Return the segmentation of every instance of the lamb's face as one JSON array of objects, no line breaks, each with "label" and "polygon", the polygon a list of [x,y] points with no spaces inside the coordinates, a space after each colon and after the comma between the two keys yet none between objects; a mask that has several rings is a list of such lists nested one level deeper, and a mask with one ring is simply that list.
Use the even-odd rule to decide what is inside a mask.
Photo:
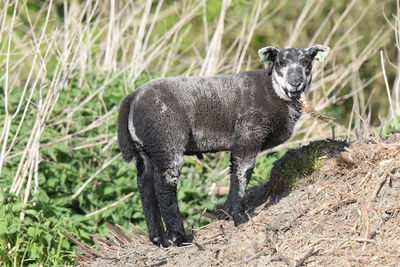
[{"label": "lamb's face", "polygon": [[287,101],[290,101],[299,98],[302,92],[308,92],[312,78],[311,70],[312,68],[312,61],[315,59],[323,61],[329,52],[330,48],[322,45],[315,45],[307,48],[299,48],[279,49],[275,47],[268,46],[260,49],[259,54],[262,61],[269,61],[273,62],[271,73],[273,86],[278,96]]}]

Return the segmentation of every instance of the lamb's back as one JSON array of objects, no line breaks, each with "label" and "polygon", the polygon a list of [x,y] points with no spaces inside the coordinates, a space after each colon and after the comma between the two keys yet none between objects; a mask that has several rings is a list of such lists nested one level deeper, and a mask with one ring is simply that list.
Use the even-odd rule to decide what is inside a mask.
[{"label": "lamb's back", "polygon": [[[196,125],[212,121],[215,116],[221,123],[226,119],[233,118],[242,109],[250,104],[248,98],[254,84],[244,74],[233,74],[231,75],[225,75],[210,77],[199,77],[195,76],[185,77],[172,77],[155,79],[147,83],[138,89],[138,97],[136,97],[135,102],[155,106],[162,110],[169,108],[180,111],[185,113],[187,118],[191,124]],[[225,118],[218,118],[219,114]]]}]

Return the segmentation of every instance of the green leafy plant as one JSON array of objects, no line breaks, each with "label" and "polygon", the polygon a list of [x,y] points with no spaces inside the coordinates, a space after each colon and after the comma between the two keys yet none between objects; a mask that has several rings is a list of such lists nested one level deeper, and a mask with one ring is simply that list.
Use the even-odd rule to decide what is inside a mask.
[{"label": "green leafy plant", "polygon": [[379,131],[379,129],[376,129],[375,134],[378,135],[380,133],[381,136],[391,136],[393,130],[400,130],[400,116],[394,116],[394,117],[387,121],[383,126],[381,130]]},{"label": "green leafy plant", "polygon": [[23,204],[21,200],[13,195],[0,190],[0,263],[4,266],[39,266],[39,263],[47,265],[51,264],[56,265],[73,261],[66,256],[74,251],[70,243],[61,233],[65,231],[75,234],[84,240],[89,241],[88,230],[84,216],[78,215],[72,215],[70,210],[53,204],[45,192],[43,190],[38,194],[27,204]]},{"label": "green leafy plant", "polygon": [[283,150],[263,156],[257,158],[254,170],[253,169],[252,177],[249,183],[249,187],[258,185],[260,183],[268,181],[272,167],[274,162],[283,156],[286,151],[287,150]]}]

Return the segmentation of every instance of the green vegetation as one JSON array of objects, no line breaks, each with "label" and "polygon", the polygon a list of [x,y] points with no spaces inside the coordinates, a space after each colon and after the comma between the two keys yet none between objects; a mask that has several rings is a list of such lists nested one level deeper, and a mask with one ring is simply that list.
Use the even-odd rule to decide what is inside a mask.
[{"label": "green vegetation", "polygon": [[282,172],[282,179],[286,181],[289,190],[293,190],[299,183],[307,185],[308,181],[303,181],[302,178],[307,175],[318,169],[321,165],[324,154],[321,148],[317,146],[308,154],[306,154],[302,157],[299,157],[292,160],[288,161],[288,163],[284,165]]},{"label": "green vegetation", "polygon": [[376,129],[375,134],[375,135],[383,137],[387,137],[392,136],[392,130],[400,130],[400,116],[395,116],[387,121],[382,128],[378,129]]},{"label": "green vegetation", "polygon": [[[44,191],[34,196],[28,204],[23,204],[15,195],[7,194],[0,190],[0,249],[0,258],[4,265],[21,266],[34,266],[35,261],[45,265],[61,264],[70,261],[67,257],[68,252],[72,251],[72,247],[70,243],[61,233],[67,231],[72,234],[78,236],[84,240],[89,241],[88,233],[92,229],[85,223],[86,219],[83,215],[71,215],[70,209],[65,208],[51,201]],[[22,213],[24,217],[23,220],[19,220]]]},{"label": "green vegetation", "polygon": [[[132,164],[125,163],[120,156],[116,138],[116,122],[118,106],[123,97],[147,81],[158,77],[182,75],[213,75],[264,67],[258,62],[257,49],[265,45],[286,46],[306,46],[310,43],[326,43],[333,49],[325,64],[315,62],[314,88],[308,99],[308,103],[337,118],[336,135],[354,137],[356,133],[366,133],[365,126],[380,126],[380,117],[390,122],[384,129],[386,135],[393,128],[399,129],[399,94],[394,85],[397,80],[399,62],[392,62],[388,59],[397,58],[398,48],[393,46],[399,33],[396,23],[399,19],[395,3],[369,0],[357,1],[238,1],[175,1],[32,1],[3,1],[0,5],[0,141],[0,266],[37,266],[60,265],[74,262],[68,255],[75,252],[69,241],[61,233],[65,231],[85,242],[90,242],[89,234],[106,233],[104,222],[116,223],[129,228],[129,222],[145,228],[136,182],[136,171]],[[229,155],[225,152],[207,155],[201,161],[195,157],[186,157],[179,186],[178,196],[182,213],[189,228],[202,226],[210,221],[201,214],[205,208],[212,210],[225,199],[209,195],[209,188],[213,183],[229,185]],[[253,175],[251,186],[268,179],[273,162],[282,156],[286,148],[312,140],[331,137],[330,127],[303,116],[292,139],[281,147],[259,157]],[[317,151],[311,161],[296,162],[287,170],[291,175],[318,166],[319,159]],[[387,88],[382,75],[381,59],[386,68]]]}]

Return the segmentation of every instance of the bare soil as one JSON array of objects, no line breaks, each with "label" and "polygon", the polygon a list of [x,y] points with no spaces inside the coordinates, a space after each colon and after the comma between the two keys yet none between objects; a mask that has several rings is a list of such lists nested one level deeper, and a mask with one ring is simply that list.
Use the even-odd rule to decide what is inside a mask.
[{"label": "bare soil", "polygon": [[[356,142],[347,147],[340,153],[325,153],[321,158],[321,165],[316,171],[298,178],[289,193],[288,187],[278,193],[264,192],[265,198],[262,205],[254,209],[250,222],[238,228],[234,226],[232,221],[218,220],[194,231],[195,238],[193,243],[183,247],[158,248],[153,245],[144,237],[138,234],[136,229],[125,230],[118,226],[109,226],[111,232],[107,241],[94,237],[97,247],[92,248],[75,240],[77,247],[81,252],[79,265],[96,266],[304,266],[400,266],[400,142],[395,140],[390,142]],[[276,168],[275,175],[282,173],[282,169]],[[258,188],[267,188],[265,183]]]}]

